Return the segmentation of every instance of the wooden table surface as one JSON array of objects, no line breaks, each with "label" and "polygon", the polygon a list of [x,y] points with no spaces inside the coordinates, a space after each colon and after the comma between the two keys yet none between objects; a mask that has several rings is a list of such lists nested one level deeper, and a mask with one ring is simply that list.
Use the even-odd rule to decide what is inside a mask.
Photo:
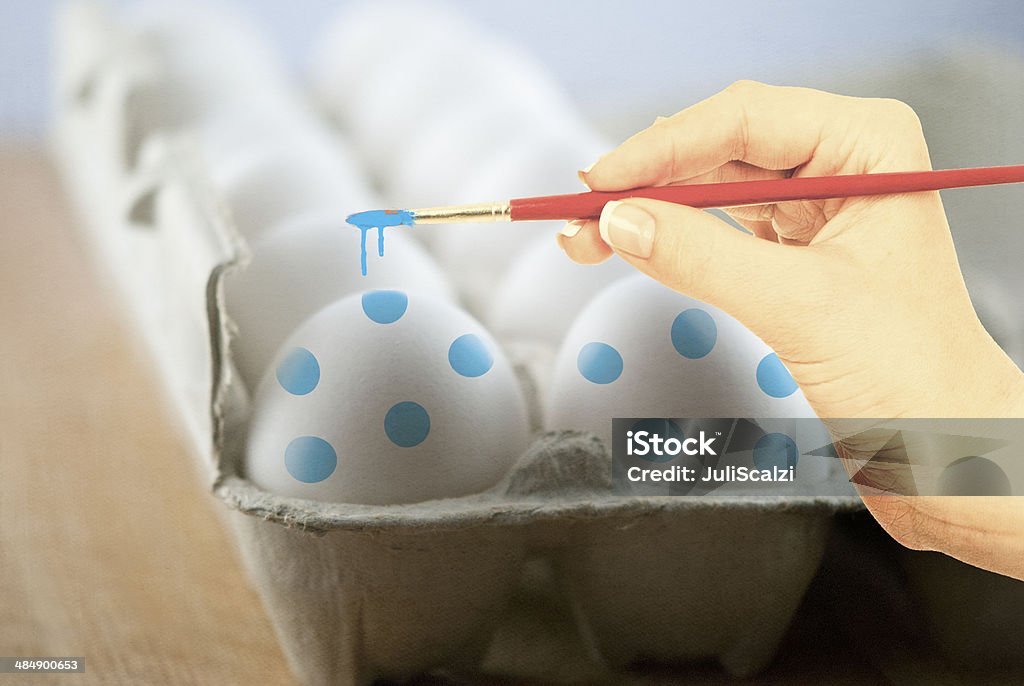
[{"label": "wooden table surface", "polygon": [[130,339],[123,314],[78,239],[54,170],[40,150],[9,147],[0,151],[0,656],[85,656],[86,674],[0,675],[0,683],[149,684],[294,684],[258,597],[244,579],[233,545],[215,514],[220,503],[206,492],[170,416],[142,348]]}]

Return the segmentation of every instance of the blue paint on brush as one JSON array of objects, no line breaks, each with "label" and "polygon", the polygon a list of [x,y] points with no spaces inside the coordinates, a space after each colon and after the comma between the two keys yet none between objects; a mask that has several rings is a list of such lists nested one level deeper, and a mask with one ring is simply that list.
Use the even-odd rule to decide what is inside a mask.
[{"label": "blue paint on brush", "polygon": [[364,277],[367,273],[367,262],[366,241],[367,233],[370,229],[377,228],[378,232],[378,254],[383,257],[385,250],[385,239],[384,228],[402,226],[411,226],[415,224],[415,213],[405,210],[372,210],[353,214],[347,217],[346,221],[360,230],[361,234],[361,271]]}]

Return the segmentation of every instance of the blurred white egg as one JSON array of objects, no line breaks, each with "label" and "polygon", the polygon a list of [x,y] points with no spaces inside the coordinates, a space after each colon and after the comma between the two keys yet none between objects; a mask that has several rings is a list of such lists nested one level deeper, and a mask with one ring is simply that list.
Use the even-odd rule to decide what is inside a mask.
[{"label": "blurred white egg", "polygon": [[287,136],[269,141],[214,164],[210,173],[213,185],[229,211],[239,232],[250,241],[258,240],[266,231],[290,217],[316,209],[337,208],[339,212],[372,206],[369,202],[371,196],[365,180],[349,154],[345,152],[338,141],[310,131],[308,135]]},{"label": "blurred white egg", "polygon": [[641,274],[616,282],[596,296],[574,322],[559,353],[546,406],[548,428],[590,431],[611,446],[611,419],[617,417],[670,418],[794,418],[815,416],[789,372],[766,344],[732,317],[706,304],[677,293]]},{"label": "blurred white egg", "polygon": [[396,291],[369,291],[340,300],[317,313],[288,339],[265,376],[256,396],[247,444],[246,475],[259,487],[278,494],[340,503],[397,504],[474,494],[495,484],[526,447],[530,438],[523,399],[511,367],[492,338],[476,321],[446,301],[419,294]]},{"label": "blurred white egg", "polygon": [[453,297],[451,288],[438,266],[419,244],[400,230],[386,233],[386,258],[377,259],[376,231],[367,236],[368,264],[367,277],[360,273],[360,232],[344,222],[345,213],[313,212],[287,220],[253,245],[250,264],[225,278],[225,301],[228,313],[239,329],[237,338],[232,341],[232,351],[243,379],[254,389],[277,349],[299,324],[324,306],[346,295],[370,289],[394,288],[449,299]]},{"label": "blurred white egg", "polygon": [[211,100],[250,96],[254,94],[288,89],[289,80],[282,61],[267,38],[243,11],[234,11],[223,3],[198,2],[194,0],[148,0],[130,5],[123,11],[122,20],[132,39],[146,44],[156,50],[174,74]]},{"label": "blurred white egg", "polygon": [[211,113],[191,128],[191,133],[199,144],[208,163],[212,165],[244,153],[247,149],[266,145],[266,141],[296,140],[300,144],[313,137],[324,141],[328,148],[345,159],[355,158],[346,145],[324,130],[313,113],[307,110],[296,100],[270,102],[255,110],[248,106],[226,107]]},{"label": "blurred white egg", "polygon": [[523,125],[521,108],[506,106],[502,103],[474,103],[429,122],[405,150],[401,161],[387,182],[385,192],[403,206],[416,207],[475,201],[471,198],[463,197],[464,189],[496,153],[501,151],[510,135],[521,136],[524,128],[533,135],[533,127]]},{"label": "blurred white egg", "polygon": [[[380,73],[403,65],[416,64],[429,57],[430,47],[453,37],[460,41],[473,33],[459,14],[447,11],[437,5],[414,2],[378,2],[357,4],[343,8],[323,31],[311,50],[308,69],[312,86],[318,100],[330,111],[344,121],[349,113],[368,99],[374,108],[376,98],[388,98],[392,90]],[[402,35],[404,40],[381,43],[389,35]],[[385,114],[401,117],[402,111],[386,112]]]},{"label": "blurred white egg", "polygon": [[499,284],[486,320],[491,331],[504,340],[526,340],[543,342],[556,347],[560,345],[567,331],[586,304],[605,288],[619,279],[636,274],[636,270],[616,256],[596,265],[582,265],[574,262],[558,247],[554,235],[545,235],[540,237],[520,255]]},{"label": "blurred white egg", "polygon": [[[437,116],[443,116],[454,111],[450,106],[454,95],[463,89],[462,79],[455,77],[466,70],[477,72],[481,69],[474,56],[480,54],[481,46],[472,41],[468,44],[454,36],[434,34],[409,42],[419,44],[416,50],[403,40],[405,56],[395,55],[374,69],[374,81],[365,81],[359,84],[357,94],[337,116],[345,122],[352,138],[373,172],[384,180],[401,164],[406,146],[414,142],[419,132]],[[486,81],[481,79],[470,82],[486,89]],[[437,101],[443,103],[443,108],[436,106]]]},{"label": "blurred white egg", "polygon": [[[475,172],[472,180],[457,194],[467,203],[525,196],[585,191],[577,178],[577,170],[591,163],[600,148],[596,140],[569,134],[559,137],[546,135],[511,141],[486,164]],[[468,305],[476,312],[487,312],[495,279],[501,277],[527,246],[542,236],[552,237],[563,226],[563,222],[523,222],[517,223],[439,225],[431,233],[430,244],[437,259],[452,277]]]},{"label": "blurred white egg", "polygon": [[1020,367],[1024,369],[1024,308],[1018,298],[1013,297],[1009,290],[992,275],[976,268],[969,273],[965,269],[965,278],[977,316],[987,331],[1008,356]]},{"label": "blurred white egg", "polygon": [[[416,145],[426,131],[452,117],[459,119],[465,110],[489,106],[496,110],[516,110],[520,115],[505,123],[498,115],[480,124],[507,138],[517,138],[517,126],[545,122],[553,126],[570,112],[566,97],[537,62],[513,46],[489,35],[489,31],[466,21],[462,14],[434,6],[428,11],[402,3],[382,3],[373,9],[343,13],[328,36],[329,41],[314,52],[313,81],[322,101],[334,117],[345,124],[373,172],[385,182],[405,167],[410,146]],[[403,40],[388,45],[387,51],[373,49],[374,38],[402,34]],[[353,48],[380,56],[374,63],[364,64]]]},{"label": "blurred white egg", "polygon": [[237,109],[225,108],[204,114],[198,119],[171,126],[163,126],[144,133],[139,148],[138,169],[155,169],[161,165],[167,153],[177,147],[172,141],[188,140],[195,146],[207,168],[216,167],[228,161],[247,155],[249,150],[265,146],[268,139],[279,143],[288,139],[303,141],[308,137],[309,114],[293,103],[276,102],[256,109],[248,105]]}]

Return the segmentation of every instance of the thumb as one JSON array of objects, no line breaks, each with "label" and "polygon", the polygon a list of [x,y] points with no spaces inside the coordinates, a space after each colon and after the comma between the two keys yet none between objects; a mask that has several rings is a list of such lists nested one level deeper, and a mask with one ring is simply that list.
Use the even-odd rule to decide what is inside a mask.
[{"label": "thumb", "polygon": [[602,212],[599,224],[601,238],[622,258],[644,273],[671,288],[728,312],[764,338],[765,329],[783,323],[776,320],[780,303],[789,303],[802,292],[811,256],[808,247],[786,246],[745,233],[704,211],[676,204],[639,198],[608,202]]}]

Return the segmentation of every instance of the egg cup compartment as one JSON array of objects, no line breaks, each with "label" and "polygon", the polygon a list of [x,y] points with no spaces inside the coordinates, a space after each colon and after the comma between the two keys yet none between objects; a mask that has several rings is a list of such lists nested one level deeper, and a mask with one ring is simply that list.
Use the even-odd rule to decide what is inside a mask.
[{"label": "egg cup compartment", "polygon": [[602,443],[591,435],[555,431],[539,437],[498,485],[478,495],[404,505],[379,506],[334,504],[280,497],[261,490],[236,473],[229,458],[216,494],[244,515],[232,518],[249,573],[259,587],[293,668],[305,683],[367,683],[378,677],[406,677],[436,667],[477,671],[502,623],[527,559],[541,559],[553,568],[556,585],[572,610],[573,635],[566,641],[586,646],[579,671],[609,675],[641,658],[672,662],[713,658],[734,676],[751,675],[768,665],[821,559],[832,513],[858,506],[847,497],[619,497],[611,494],[610,462]]},{"label": "egg cup compartment", "polygon": [[[367,684],[378,678],[402,678],[439,666],[469,671],[478,667],[503,614],[510,592],[522,570],[525,548],[518,528],[497,536],[494,529],[483,526],[448,529],[419,525],[377,529],[346,528],[318,536],[253,516],[236,513],[231,522],[249,575],[258,588],[293,672],[303,684]],[[222,491],[228,498],[244,497],[245,486]]]},{"label": "egg cup compartment", "polygon": [[941,553],[900,549],[898,557],[912,595],[922,612],[932,637],[944,653],[964,670],[980,669],[1002,671],[1007,684],[1019,682],[1024,665],[1024,653],[1021,649],[1024,635],[1024,583],[998,574],[964,564]]}]

